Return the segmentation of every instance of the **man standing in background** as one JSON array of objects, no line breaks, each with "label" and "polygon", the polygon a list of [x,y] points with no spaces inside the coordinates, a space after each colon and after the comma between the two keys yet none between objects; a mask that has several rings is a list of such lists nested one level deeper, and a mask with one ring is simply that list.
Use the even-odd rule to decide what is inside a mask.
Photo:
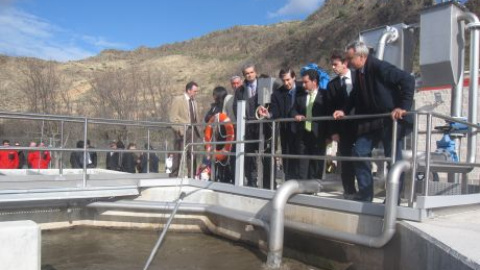
[{"label": "man standing in background", "polygon": [[[180,124],[189,124],[188,128],[185,130],[182,125],[173,125],[172,128],[174,132],[175,139],[174,146],[175,151],[184,151],[184,138],[186,139],[186,143],[194,142],[201,138],[198,128],[199,127],[191,125],[198,123],[199,119],[198,108],[195,98],[199,90],[197,82],[191,81],[186,85],[184,94],[173,98],[169,116],[170,122]],[[189,177],[194,178],[194,174],[196,169],[196,163],[195,156],[192,157],[191,146],[185,151],[186,155],[188,174]],[[178,177],[181,155],[181,154],[175,152],[173,160],[172,172],[170,173],[170,177]],[[191,171],[191,165],[193,161],[193,171]]]}]

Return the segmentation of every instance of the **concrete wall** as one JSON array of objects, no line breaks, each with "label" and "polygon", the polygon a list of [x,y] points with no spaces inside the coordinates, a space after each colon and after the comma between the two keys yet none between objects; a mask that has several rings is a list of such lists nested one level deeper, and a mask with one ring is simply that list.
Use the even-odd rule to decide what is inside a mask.
[{"label": "concrete wall", "polygon": [[0,222],[0,268],[3,270],[40,270],[41,254],[41,240],[40,227],[35,222],[27,220],[22,221],[16,221]]},{"label": "concrete wall", "polygon": [[[437,242],[402,222],[398,222],[396,236],[383,248],[379,249],[339,242],[295,231],[287,228],[285,232],[285,255],[325,269],[352,269],[365,270],[386,269],[390,270],[433,269],[443,270],[452,269],[475,269],[473,265],[464,264],[463,259]],[[145,228],[158,229],[163,227],[170,215],[170,211],[150,210],[112,210],[85,208],[88,200],[40,206],[28,206],[7,210],[0,210],[0,221],[30,219],[38,222],[42,229],[50,229],[81,226],[113,227],[131,229]],[[170,229],[180,231],[201,231],[211,233],[237,241],[241,241],[265,249],[267,245],[267,234],[263,228],[250,225],[246,223],[211,214],[189,213],[178,212]],[[286,209],[286,219],[323,226],[347,232],[371,235],[377,235],[382,227],[382,218],[373,216],[355,214],[290,204]],[[234,211],[239,210],[250,212],[257,218],[268,219],[269,200],[256,197],[243,196],[182,186],[182,190],[190,194],[184,202],[217,205]],[[163,188],[151,188],[144,191],[138,199],[143,200],[170,202],[179,196],[180,187],[167,187]]]}]

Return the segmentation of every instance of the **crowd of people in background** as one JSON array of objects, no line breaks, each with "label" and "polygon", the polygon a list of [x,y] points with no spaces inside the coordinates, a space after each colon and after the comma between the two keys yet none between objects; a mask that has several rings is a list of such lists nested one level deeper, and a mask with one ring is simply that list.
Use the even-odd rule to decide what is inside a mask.
[{"label": "crowd of people in background", "polygon": [[[13,148],[22,147],[19,142],[15,142],[14,147],[12,148],[9,140],[3,140],[0,150],[0,169],[47,169],[51,168],[52,155],[50,151],[42,148],[47,148],[43,142],[30,142],[28,146],[32,148],[38,147],[43,149],[35,150],[17,150]],[[151,152],[150,153],[144,152],[138,154],[131,152],[112,152],[106,153],[105,169],[110,170],[132,173],[158,173],[160,160],[156,154]],[[80,169],[84,168],[84,161],[86,161],[86,168],[98,168],[98,159],[97,152],[93,150],[94,148],[88,139],[86,146],[88,150],[84,156],[85,144],[83,140],[78,140],[75,147],[80,150],[71,152],[69,162],[72,169]],[[125,148],[122,141],[112,141],[108,146],[113,150],[124,150]],[[165,166],[167,173],[171,171],[173,154],[169,154],[166,160]],[[130,143],[126,149],[136,150],[136,143]],[[155,150],[154,148],[145,143],[145,149]]]},{"label": "crowd of people in background", "polygon": [[[22,150],[16,151],[18,150],[11,149],[10,140],[3,140],[0,149],[0,169],[22,169],[26,168],[37,169],[47,169],[51,160],[51,155],[50,151],[46,150],[38,150],[30,151],[26,153]],[[28,147],[39,147],[44,148],[45,144],[42,142],[38,142],[31,141]],[[21,146],[19,142],[15,142],[14,146],[19,147]]]}]

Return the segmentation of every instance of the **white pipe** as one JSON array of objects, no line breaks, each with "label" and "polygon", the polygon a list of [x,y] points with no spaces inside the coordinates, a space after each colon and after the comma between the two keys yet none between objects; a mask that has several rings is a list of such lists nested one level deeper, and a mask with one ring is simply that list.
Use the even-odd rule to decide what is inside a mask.
[{"label": "white pipe", "polygon": [[399,34],[397,29],[393,27],[387,26],[387,28],[380,38],[379,43],[377,49],[376,57],[381,60],[383,60],[384,56],[384,52],[385,50],[386,44],[394,42],[398,39]]},{"label": "white pipe", "polygon": [[[468,122],[475,124],[478,123],[477,117],[478,91],[479,53],[480,37],[480,23],[478,17],[474,13],[466,12],[457,17],[457,21],[466,21],[470,23],[467,26],[471,33],[470,42],[470,73],[469,96]],[[475,163],[476,159],[476,136],[477,128],[469,127],[467,147],[467,162],[471,163]]]}]

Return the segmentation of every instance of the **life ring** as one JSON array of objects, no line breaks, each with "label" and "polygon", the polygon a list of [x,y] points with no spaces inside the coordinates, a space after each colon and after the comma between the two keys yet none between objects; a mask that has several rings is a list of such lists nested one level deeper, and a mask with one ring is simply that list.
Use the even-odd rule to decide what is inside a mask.
[{"label": "life ring", "polygon": [[[222,113],[217,113],[210,118],[207,125],[204,133],[205,137],[206,147],[206,151],[211,152],[215,147],[208,143],[212,141],[213,136],[211,135],[216,134],[215,141],[222,141],[229,142],[234,140],[234,127],[230,119],[226,114]],[[232,143],[225,143],[221,149],[215,149],[214,159],[218,161],[223,161],[227,160],[229,156],[228,153],[230,153],[232,148]],[[223,123],[225,124],[212,125],[212,123]],[[224,127],[225,132],[222,132],[222,127]]]}]

